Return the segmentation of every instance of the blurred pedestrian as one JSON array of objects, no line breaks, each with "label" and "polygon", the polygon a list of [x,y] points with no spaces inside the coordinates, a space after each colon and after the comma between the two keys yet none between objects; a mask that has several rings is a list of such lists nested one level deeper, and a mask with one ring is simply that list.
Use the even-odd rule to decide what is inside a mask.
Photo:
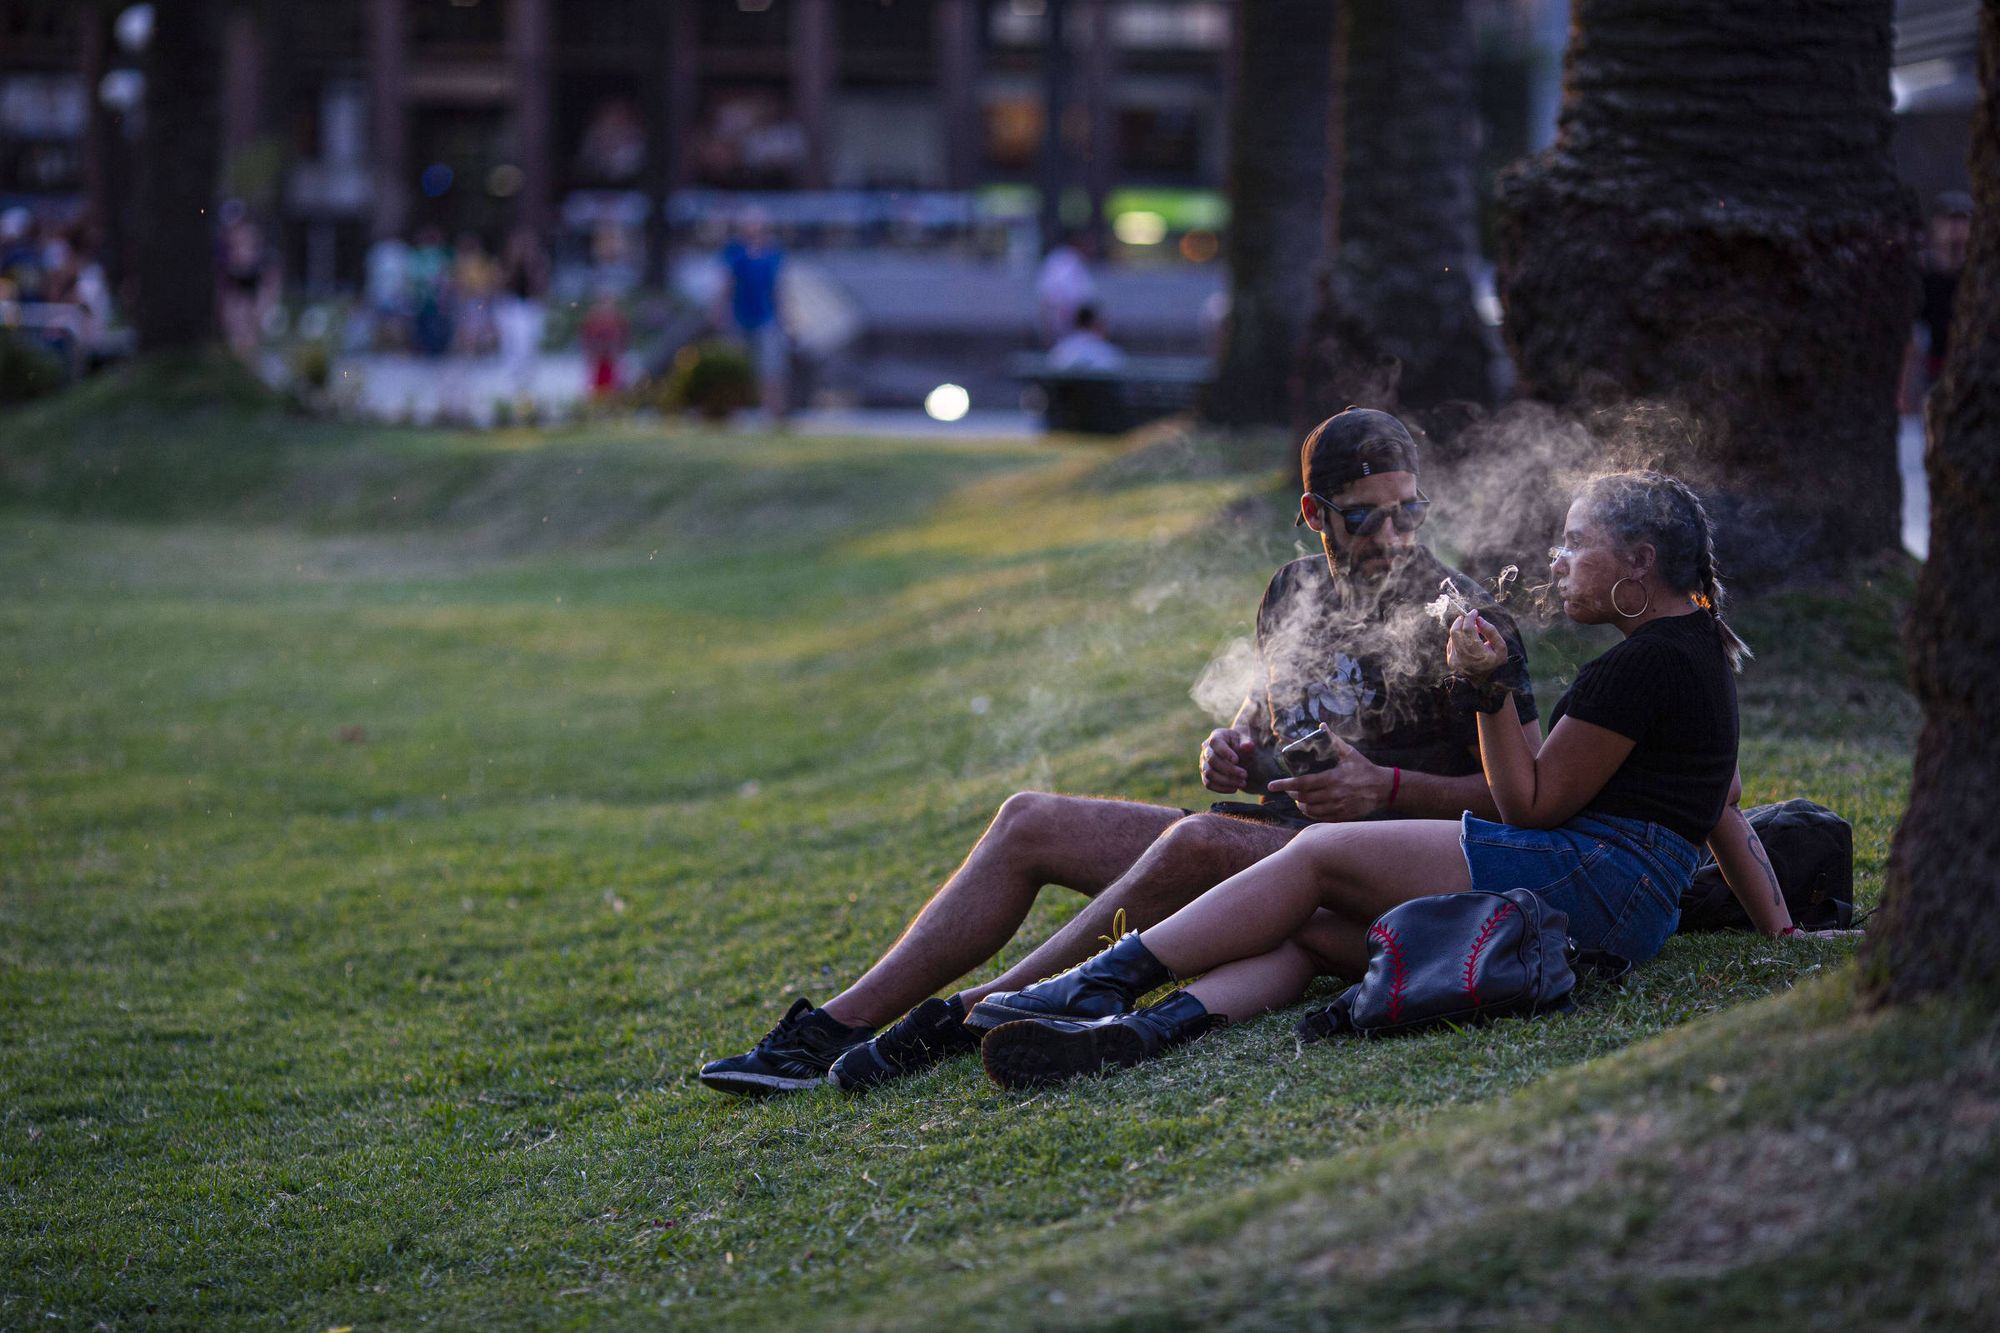
[{"label": "blurred pedestrian", "polygon": [[1111,371],[1122,367],[1126,360],[1124,352],[1106,338],[1098,308],[1093,304],[1085,304],[1076,311],[1073,329],[1058,340],[1048,355],[1048,365],[1055,370],[1092,370]]},{"label": "blurred pedestrian", "polygon": [[449,287],[451,256],[445,245],[443,230],[435,226],[427,226],[418,232],[416,243],[409,256],[408,269],[412,310],[412,343],[420,354],[433,357],[442,356],[451,346],[453,334]]},{"label": "blurred pedestrian", "polygon": [[773,237],[767,216],[753,208],[740,217],[736,235],[725,247],[720,257],[728,279],[717,303],[726,306],[727,316],[748,351],[759,385],[763,409],[772,421],[781,421],[786,414],[788,386],[789,346],[780,302],[779,279],[785,256]]},{"label": "blurred pedestrian", "polygon": [[548,257],[533,229],[518,226],[509,236],[502,261],[502,289],[495,306],[501,358],[518,396],[527,397],[531,388],[536,361],[544,336],[546,317],[544,301],[548,275]]},{"label": "blurred pedestrian", "polygon": [[225,342],[240,359],[253,363],[262,345],[264,321],[277,300],[276,271],[270,260],[260,226],[243,203],[231,199],[221,209],[221,231],[218,242],[219,307]]},{"label": "blurred pedestrian", "polygon": [[1045,342],[1053,346],[1075,327],[1077,312],[1095,300],[1096,290],[1085,253],[1087,241],[1080,233],[1068,232],[1044,256],[1036,280],[1038,324]]},{"label": "blurred pedestrian", "polygon": [[580,326],[579,339],[587,359],[590,392],[594,398],[603,399],[616,393],[620,385],[619,362],[629,341],[630,327],[613,294],[602,291],[595,299]]},{"label": "blurred pedestrian", "polygon": [[455,307],[454,348],[460,356],[485,356],[498,350],[498,335],[494,303],[500,289],[502,276],[499,264],[488,252],[478,234],[464,231],[457,239],[451,269],[451,286]]},{"label": "blurred pedestrian", "polygon": [[0,213],[0,298],[30,302],[42,299],[43,282],[42,249],[34,216],[26,207],[15,206]]},{"label": "blurred pedestrian", "polygon": [[1928,224],[1920,274],[1921,292],[1918,313],[1905,362],[1902,410],[1905,414],[1921,412],[1924,398],[1942,375],[1948,350],[1957,288],[1965,262],[1970,235],[1973,200],[1962,192],[1951,191],[1940,194],[1934,202]]},{"label": "blurred pedestrian", "polygon": [[365,288],[368,307],[375,326],[373,343],[380,350],[401,350],[412,343],[411,319],[412,313],[410,271],[411,249],[401,238],[390,236],[378,239],[369,246],[365,259]]}]

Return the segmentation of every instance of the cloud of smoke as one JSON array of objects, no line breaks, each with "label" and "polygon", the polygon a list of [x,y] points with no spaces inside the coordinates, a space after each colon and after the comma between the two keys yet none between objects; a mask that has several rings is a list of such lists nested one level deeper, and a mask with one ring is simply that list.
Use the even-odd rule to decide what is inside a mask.
[{"label": "cloud of smoke", "polygon": [[[1525,628],[1552,622],[1560,611],[1550,594],[1549,548],[1559,540],[1568,506],[1587,481],[1600,474],[1649,467],[1671,470],[1697,455],[1696,433],[1681,413],[1664,404],[1638,401],[1598,409],[1583,419],[1537,403],[1517,403],[1467,425],[1447,458],[1426,465],[1423,484],[1434,505],[1421,539],[1442,561],[1469,575],[1469,584],[1425,589],[1421,598],[1400,587],[1381,605],[1354,608],[1391,689],[1434,678],[1442,669],[1443,631],[1484,589]],[[1252,638],[1238,637],[1226,643],[1195,680],[1190,696],[1208,716],[1225,723],[1266,677]],[[1296,623],[1275,625],[1265,641],[1273,673],[1297,672],[1307,679],[1323,674],[1328,629],[1303,601]]]}]

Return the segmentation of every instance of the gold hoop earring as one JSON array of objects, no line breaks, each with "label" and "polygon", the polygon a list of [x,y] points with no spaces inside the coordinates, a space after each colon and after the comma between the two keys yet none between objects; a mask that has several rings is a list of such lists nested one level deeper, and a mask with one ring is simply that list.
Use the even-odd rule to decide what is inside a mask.
[{"label": "gold hoop earring", "polygon": [[1610,600],[1615,612],[1623,618],[1637,618],[1645,614],[1650,606],[1650,591],[1642,582],[1640,586],[1645,599],[1640,609],[1632,612],[1625,611],[1617,602],[1616,595],[1620,587],[1627,583],[1637,581],[1627,576],[1614,583],[1610,593]]}]

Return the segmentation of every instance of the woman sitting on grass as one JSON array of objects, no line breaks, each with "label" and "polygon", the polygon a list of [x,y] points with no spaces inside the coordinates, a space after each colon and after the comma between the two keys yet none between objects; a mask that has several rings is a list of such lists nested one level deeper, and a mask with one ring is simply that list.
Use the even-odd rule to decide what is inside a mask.
[{"label": "woman sitting on grass", "polygon": [[[1724,621],[1709,518],[1688,486],[1654,471],[1595,478],[1573,503],[1550,569],[1566,615],[1582,624],[1616,624],[1625,638],[1583,668],[1552,714],[1553,729],[1537,754],[1516,725],[1496,673],[1508,656],[1500,634],[1474,611],[1458,618],[1447,641],[1447,664],[1478,696],[1481,762],[1503,824],[1475,818],[1313,824],[1278,853],[1222,883],[1156,927],[1127,935],[1090,961],[1017,993],[989,996],[981,1014],[997,1022],[982,1046],[988,1074],[1009,1087],[1041,1083],[1147,1059],[1224,1021],[1238,1020],[1295,1002],[1318,974],[1358,977],[1365,971],[1367,927],[1383,911],[1417,896],[1530,887],[1567,915],[1575,942],[1641,963],[1658,952],[1677,925],[1679,895],[1690,884],[1705,840],[1752,920],[1768,935],[1795,931],[1757,839],[1736,805],[1738,720],[1733,674],[1749,650]],[[1130,1012],[1138,997],[1173,978],[1201,978],[1148,1009]]]}]

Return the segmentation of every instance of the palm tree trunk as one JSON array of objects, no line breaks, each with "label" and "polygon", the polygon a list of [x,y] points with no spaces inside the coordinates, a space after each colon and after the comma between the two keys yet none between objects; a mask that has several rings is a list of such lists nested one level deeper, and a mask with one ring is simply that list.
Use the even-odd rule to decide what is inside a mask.
[{"label": "palm tree trunk", "polygon": [[1336,62],[1338,174],[1328,194],[1329,266],[1319,275],[1311,330],[1303,362],[1305,417],[1313,420],[1351,404],[1393,409],[1432,407],[1453,400],[1485,402],[1492,396],[1493,341],[1475,314],[1470,268],[1476,257],[1474,54],[1468,0],[1354,0],[1342,7]]},{"label": "palm tree trunk", "polygon": [[138,230],[136,325],[141,351],[195,347],[211,339],[215,330],[215,281],[213,263],[213,225],[220,166],[221,0],[156,0],[154,29],[146,59],[145,125],[140,190],[143,224]]},{"label": "palm tree trunk", "polygon": [[1232,302],[1216,379],[1204,401],[1205,416],[1227,425],[1288,424],[1292,417],[1293,375],[1311,301],[1309,278],[1320,258],[1328,151],[1327,111],[1333,52],[1334,0],[1262,0],[1236,8],[1236,60],[1230,130],[1231,219],[1227,242]]},{"label": "palm tree trunk", "polygon": [[2000,991],[2000,704],[1993,681],[2000,648],[1993,615],[2000,588],[2000,0],[1983,4],[1980,57],[1982,96],[1974,118],[1972,164],[1976,203],[1969,256],[1960,280],[1947,370],[1928,402],[1930,441],[1926,462],[1932,500],[1930,548],[1905,636],[1913,683],[1923,711],[1910,803],[1893,841],[1882,919],[1870,933],[1864,958],[1877,994],[1894,1002],[1968,990]]},{"label": "palm tree trunk", "polygon": [[1665,402],[1679,419],[1663,461],[1722,496],[1723,556],[1737,573],[1759,576],[1840,564],[1893,548],[1899,534],[1895,386],[1915,295],[1910,250],[1917,215],[1889,160],[1893,0],[1686,0],[1666,8],[1651,0],[1576,0],[1558,142],[1508,175],[1502,186],[1500,289],[1522,392],[1564,408],[1617,410],[1634,399]]}]

